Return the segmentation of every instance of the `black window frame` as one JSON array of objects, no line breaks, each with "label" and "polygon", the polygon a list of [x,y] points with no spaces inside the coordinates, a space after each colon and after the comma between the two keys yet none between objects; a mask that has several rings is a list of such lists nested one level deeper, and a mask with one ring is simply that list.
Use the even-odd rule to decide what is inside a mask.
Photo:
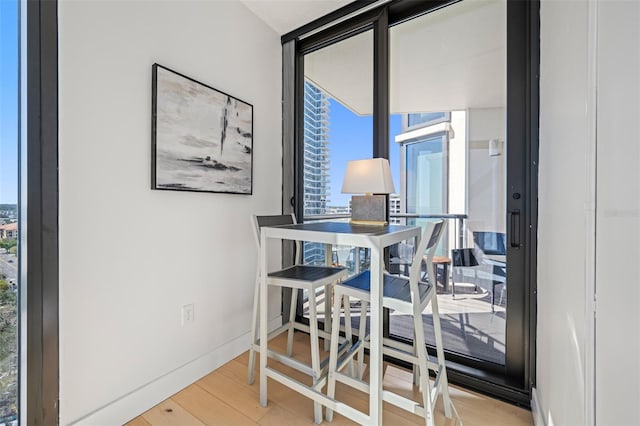
[{"label": "black window frame", "polygon": [[20,165],[26,164],[26,171],[21,166],[19,170],[20,247],[19,274],[22,287],[27,290],[21,294],[21,311],[26,308],[26,324],[20,324],[20,342],[21,360],[26,360],[26,365],[21,365],[20,370],[27,376],[20,379],[21,386],[27,387],[20,390],[20,424],[59,424],[59,305],[58,300],[59,280],[58,213],[58,0],[31,0],[20,3],[20,54],[26,69],[20,69],[21,86],[20,105]]}]

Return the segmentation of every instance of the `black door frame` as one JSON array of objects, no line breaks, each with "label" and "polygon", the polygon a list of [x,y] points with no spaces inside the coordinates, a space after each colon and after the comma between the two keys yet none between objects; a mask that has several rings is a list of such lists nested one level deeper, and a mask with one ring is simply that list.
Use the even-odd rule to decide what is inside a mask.
[{"label": "black door frame", "polygon": [[27,67],[20,70],[20,78],[24,79],[20,99],[20,164],[26,164],[26,170],[19,168],[20,245],[19,270],[21,287],[26,290],[26,294],[21,291],[21,308],[26,307],[26,324],[20,324],[20,351],[26,351],[26,356],[21,355],[21,359],[26,361],[26,366],[21,366],[21,371],[27,374],[19,382],[27,388],[19,391],[27,398],[20,400],[20,420],[29,425],[43,424],[50,425],[59,423],[59,353],[58,302],[59,261],[58,242],[58,73],[57,0],[29,0],[20,4],[21,42],[20,55],[25,58],[19,62]]},{"label": "black door frame", "polygon": [[[535,384],[536,273],[537,194],[539,43],[539,1],[507,1],[507,138],[509,142],[507,174],[510,186],[507,190],[507,224],[512,227],[507,231],[512,240],[508,250],[508,275],[525,285],[509,287],[508,317],[516,319],[507,328],[506,368],[466,357],[447,354],[451,381],[526,407],[530,405],[531,389]],[[353,4],[281,37],[283,45],[295,43],[295,94],[293,99],[285,99],[285,105],[294,103],[294,132],[296,141],[302,141],[304,126],[301,110],[304,84],[304,55],[373,28],[374,34],[374,87],[383,89],[374,91],[373,119],[374,133],[373,156],[388,157],[388,121],[389,49],[387,28],[457,2],[458,0],[432,0],[420,2],[409,0],[397,0],[365,12],[360,15],[341,20],[354,12]],[[294,184],[292,205],[297,216],[303,219],[303,188],[301,176],[304,151],[294,142]],[[372,2],[363,2],[360,7],[367,7]],[[338,21],[334,26],[329,23]]]}]

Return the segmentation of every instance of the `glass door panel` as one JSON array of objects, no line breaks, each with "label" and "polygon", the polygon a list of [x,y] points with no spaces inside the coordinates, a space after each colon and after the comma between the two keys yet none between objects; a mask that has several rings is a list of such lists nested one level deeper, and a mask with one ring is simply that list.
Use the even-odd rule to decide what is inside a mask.
[{"label": "glass door panel", "polygon": [[[449,223],[437,254],[441,256],[436,279],[445,350],[451,354],[504,366],[506,362],[506,199],[506,0],[488,1],[460,2],[397,25],[390,28],[390,129],[389,150],[393,168],[399,169],[400,183],[396,223],[421,224],[442,218]],[[390,313],[390,333],[394,338],[413,340],[412,319]],[[423,316],[428,344],[434,345],[431,310],[429,306]],[[475,254],[476,264],[457,264],[461,248]],[[401,126],[392,126],[399,119]]]},{"label": "glass door panel", "polygon": [[[304,151],[303,222],[322,220],[349,220],[351,194],[344,194],[340,191],[348,160],[372,158],[373,121],[372,117],[373,97],[373,30],[367,30],[356,35],[315,51],[304,56]],[[347,267],[352,274],[367,267],[367,252],[353,247],[334,246],[332,250],[330,263]],[[310,264],[324,264],[326,260],[325,245],[316,243],[303,243],[303,262]],[[309,295],[304,294],[300,301],[303,316],[308,317]],[[324,311],[324,294],[321,289],[316,296],[319,313]]]}]

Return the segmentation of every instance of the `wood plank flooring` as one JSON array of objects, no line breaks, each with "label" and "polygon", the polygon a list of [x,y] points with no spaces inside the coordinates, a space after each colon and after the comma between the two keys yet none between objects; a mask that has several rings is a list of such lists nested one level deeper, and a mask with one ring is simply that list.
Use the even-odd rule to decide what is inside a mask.
[{"label": "wood plank flooring", "polygon": [[[245,425],[282,426],[313,425],[313,404],[309,399],[272,380],[268,383],[269,401],[268,407],[260,407],[259,400],[258,370],[254,385],[247,384],[248,351],[129,422],[127,426]],[[524,409],[454,386],[450,386],[451,396],[465,426],[521,426],[533,424],[531,413]],[[419,391],[411,385],[411,372],[389,364],[385,365],[384,388],[420,400]],[[394,406],[384,403],[384,425],[400,426],[407,425],[424,425],[424,419]],[[368,406],[368,395],[338,383],[335,397],[365,412]],[[299,359],[309,361],[309,337],[302,333],[296,333],[294,356]],[[456,426],[456,421],[445,417],[440,399],[436,408],[436,425]],[[281,365],[281,370],[301,381],[309,383],[307,376]],[[333,422],[324,424],[339,426],[356,424],[341,416],[335,414]],[[282,351],[286,342],[282,334],[269,345]]]}]

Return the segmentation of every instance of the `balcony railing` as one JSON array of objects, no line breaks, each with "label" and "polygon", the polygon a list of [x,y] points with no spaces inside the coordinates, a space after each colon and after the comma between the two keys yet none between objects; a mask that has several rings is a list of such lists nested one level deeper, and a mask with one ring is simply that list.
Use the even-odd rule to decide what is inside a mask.
[{"label": "balcony railing", "polygon": [[[450,220],[455,222],[454,232],[456,232],[455,238],[457,242],[456,247],[459,248],[466,246],[466,220],[469,216],[466,214],[448,214],[444,213],[436,214],[417,214],[395,213],[390,215],[391,220],[392,219],[396,218],[404,220],[406,225],[406,219],[441,219]],[[349,214],[325,214],[321,215],[304,215],[304,222],[343,219],[347,219],[352,216]]]}]

